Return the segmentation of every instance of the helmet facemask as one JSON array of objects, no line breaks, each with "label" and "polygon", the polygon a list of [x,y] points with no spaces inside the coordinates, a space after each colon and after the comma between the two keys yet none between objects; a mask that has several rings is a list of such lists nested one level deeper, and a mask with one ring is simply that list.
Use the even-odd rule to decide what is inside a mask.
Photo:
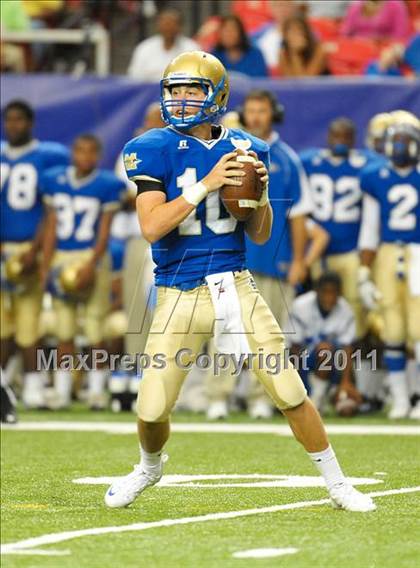
[{"label": "helmet facemask", "polygon": [[415,166],[420,161],[420,131],[410,125],[402,125],[390,128],[385,145],[386,154],[396,166],[401,168]]},{"label": "helmet facemask", "polygon": [[[226,111],[226,106],[220,107],[215,99],[224,88],[224,77],[217,85],[213,85],[211,80],[200,77],[182,76],[178,73],[177,76],[164,78],[160,83],[161,89],[161,111],[163,120],[168,124],[175,126],[178,129],[189,129],[200,124],[207,122],[211,122]],[[176,99],[172,98],[172,87],[182,85],[198,85],[207,96],[202,100],[192,99]],[[198,109],[197,114],[188,114],[187,109]],[[179,116],[174,115],[175,110],[181,112]]]}]

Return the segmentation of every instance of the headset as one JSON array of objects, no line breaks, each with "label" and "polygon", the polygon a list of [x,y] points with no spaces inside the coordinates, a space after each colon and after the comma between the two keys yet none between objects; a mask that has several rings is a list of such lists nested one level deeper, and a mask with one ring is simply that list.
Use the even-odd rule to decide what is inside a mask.
[{"label": "headset", "polygon": [[284,119],[285,110],[283,105],[278,102],[274,94],[268,90],[262,89],[254,89],[249,92],[246,96],[244,101],[241,106],[237,107],[236,110],[239,116],[240,123],[244,125],[244,107],[247,101],[253,98],[260,99],[268,99],[272,107],[272,122],[279,124],[283,123]]}]

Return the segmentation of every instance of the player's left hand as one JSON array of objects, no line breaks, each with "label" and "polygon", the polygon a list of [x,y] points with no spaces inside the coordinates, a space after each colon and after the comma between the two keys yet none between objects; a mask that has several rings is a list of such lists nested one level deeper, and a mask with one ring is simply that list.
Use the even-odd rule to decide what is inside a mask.
[{"label": "player's left hand", "polygon": [[291,286],[295,286],[304,282],[307,276],[307,267],[304,261],[293,260],[290,266],[287,277],[288,282]]},{"label": "player's left hand", "polygon": [[340,392],[345,392],[348,396],[348,397],[352,399],[359,404],[361,404],[363,400],[363,398],[361,394],[350,380],[345,380],[340,383],[339,388],[337,395],[337,399],[338,397]]},{"label": "player's left hand", "polygon": [[248,153],[255,158],[256,162],[254,164],[256,171],[259,176],[264,190],[268,181],[269,177],[268,171],[264,163],[260,160],[259,159],[257,154],[253,151],[249,151]]},{"label": "player's left hand", "polygon": [[37,251],[32,247],[27,251],[20,255],[20,260],[23,266],[23,273],[28,274],[32,273],[36,269],[37,263]]},{"label": "player's left hand", "polygon": [[78,289],[83,290],[87,288],[92,285],[95,279],[96,272],[95,267],[95,263],[91,261],[91,262],[86,263],[83,267],[79,269],[78,274]]}]

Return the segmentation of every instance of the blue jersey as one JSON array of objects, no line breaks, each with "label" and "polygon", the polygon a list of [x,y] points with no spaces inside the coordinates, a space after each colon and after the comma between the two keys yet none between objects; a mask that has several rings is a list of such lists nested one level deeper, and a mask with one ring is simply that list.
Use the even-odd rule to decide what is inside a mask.
[{"label": "blue jersey", "polygon": [[361,189],[375,199],[379,205],[380,227],[379,237],[381,242],[390,243],[420,243],[420,165],[405,171],[394,167],[389,161],[387,164],[375,163],[368,167],[362,172],[361,181]]},{"label": "blue jersey", "polygon": [[314,205],[313,218],[330,234],[330,241],[325,254],[335,254],[346,253],[357,249],[358,238],[361,219],[362,195],[360,187],[359,178],[362,168],[366,166],[369,160],[368,156],[362,151],[352,151],[348,158],[333,157],[329,150],[318,149],[305,151],[301,155],[303,165],[308,176]]},{"label": "blue jersey", "polygon": [[289,146],[280,140],[276,132],[269,141],[270,151],[269,192],[270,201],[273,211],[273,225],[270,239],[263,246],[257,245],[247,238],[246,242],[247,254],[247,265],[250,270],[274,277],[284,278],[287,274],[292,257],[292,249],[290,225],[288,219],[298,215],[309,214],[312,210],[312,202],[310,198],[307,179],[298,156]]},{"label": "blue jersey", "polygon": [[[191,289],[203,283],[205,276],[220,272],[244,269],[245,263],[244,223],[238,221],[229,214],[216,191],[209,194],[180,225],[151,246],[155,267],[155,281],[158,286],[171,286],[183,289]],[[213,140],[205,141],[178,131],[173,126],[162,129],[154,129],[128,142],[124,149],[124,160],[128,178],[134,181],[155,180],[166,194],[167,201],[173,200],[181,195],[184,187],[191,186],[205,177],[225,153],[232,152],[237,147],[254,150],[265,164],[269,165],[269,148],[264,142],[239,130],[219,127],[219,136]]]},{"label": "blue jersey", "polygon": [[96,241],[99,223],[103,211],[115,210],[119,208],[120,195],[125,189],[125,184],[110,171],[102,170],[96,170],[84,178],[76,178],[74,168],[71,166],[66,168],[60,167],[47,172],[42,181],[42,189],[44,201],[55,209],[57,220],[57,250],[81,250],[93,247]]},{"label": "blue jersey", "polygon": [[43,208],[40,187],[40,179],[47,169],[60,165],[65,165],[69,163],[69,151],[59,143],[33,141],[21,147],[12,147],[6,143],[1,143],[1,154],[0,237],[1,241],[23,242],[34,238],[43,214]]}]

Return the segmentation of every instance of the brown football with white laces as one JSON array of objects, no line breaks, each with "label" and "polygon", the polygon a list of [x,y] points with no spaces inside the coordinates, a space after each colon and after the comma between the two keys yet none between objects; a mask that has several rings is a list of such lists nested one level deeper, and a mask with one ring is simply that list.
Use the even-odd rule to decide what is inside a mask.
[{"label": "brown football with white laces", "polygon": [[242,177],[234,177],[230,179],[242,181],[242,186],[228,185],[224,185],[220,190],[220,196],[226,208],[231,214],[235,218],[240,221],[246,221],[257,207],[262,194],[263,187],[259,176],[256,172],[254,165],[256,161],[254,157],[241,150],[237,150],[237,161],[243,164],[243,170],[246,175]]}]

